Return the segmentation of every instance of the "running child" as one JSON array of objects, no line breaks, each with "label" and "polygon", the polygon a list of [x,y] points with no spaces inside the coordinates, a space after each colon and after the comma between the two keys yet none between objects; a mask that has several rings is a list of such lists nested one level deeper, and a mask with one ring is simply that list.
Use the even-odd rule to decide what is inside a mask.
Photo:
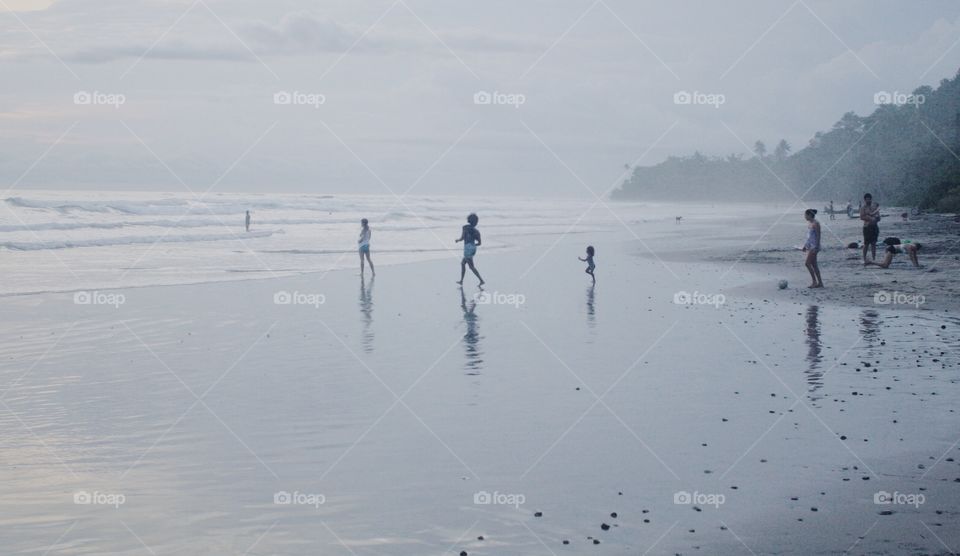
[{"label": "running child", "polygon": [[588,264],[585,272],[590,275],[595,285],[596,281],[594,271],[596,267],[594,260],[595,250],[593,246],[587,246],[586,251],[586,258],[582,258],[578,257],[578,261],[579,260]]},{"label": "running child", "polygon": [[479,221],[478,217],[474,212],[467,216],[467,224],[462,227],[462,235],[456,242],[464,241],[463,256],[461,263],[461,278],[457,283],[462,285],[467,265],[479,280],[479,286],[484,285],[484,281],[475,267],[473,260],[477,250],[477,247],[481,245],[481,236],[479,231],[476,227]]}]

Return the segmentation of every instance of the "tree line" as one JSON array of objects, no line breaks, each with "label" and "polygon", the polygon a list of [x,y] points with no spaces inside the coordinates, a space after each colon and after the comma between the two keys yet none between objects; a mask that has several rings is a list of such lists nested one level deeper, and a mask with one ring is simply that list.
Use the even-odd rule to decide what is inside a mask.
[{"label": "tree line", "polygon": [[937,88],[923,86],[908,94],[878,92],[874,99],[878,106],[870,115],[861,117],[849,111],[827,131],[817,132],[803,149],[793,152],[789,143],[782,139],[770,153],[764,141],[755,142],[752,156],[733,154],[723,157],[709,157],[698,152],[682,157],[670,157],[658,165],[633,168],[632,174],[612,195],[613,199],[762,201],[803,199],[821,201],[835,200],[842,208],[848,200],[855,204],[864,191],[870,191],[885,205],[913,206],[943,212],[960,212],[960,75],[960,71],[953,79],[943,79]]}]

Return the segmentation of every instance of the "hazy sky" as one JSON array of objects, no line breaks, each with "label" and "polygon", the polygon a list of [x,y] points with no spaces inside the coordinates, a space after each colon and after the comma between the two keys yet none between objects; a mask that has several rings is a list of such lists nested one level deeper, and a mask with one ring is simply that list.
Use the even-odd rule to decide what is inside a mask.
[{"label": "hazy sky", "polygon": [[[620,179],[625,163],[655,164],[671,154],[744,152],[759,137],[771,146],[783,137],[800,149],[817,130],[828,129],[846,110],[869,114],[877,91],[909,91],[954,75],[960,65],[960,2],[856,0],[751,1],[497,0],[470,2],[443,0],[312,1],[286,0],[0,0],[0,182],[20,194],[41,186],[69,189],[128,189],[217,191],[402,192],[412,187],[412,194],[502,193],[576,195],[605,192]],[[723,104],[675,104],[678,91],[723,95]],[[474,102],[479,91],[498,92],[489,105]]]}]

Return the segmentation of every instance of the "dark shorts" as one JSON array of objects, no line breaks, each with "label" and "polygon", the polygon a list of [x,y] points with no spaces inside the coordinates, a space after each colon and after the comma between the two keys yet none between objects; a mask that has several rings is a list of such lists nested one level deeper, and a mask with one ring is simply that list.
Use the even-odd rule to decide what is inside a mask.
[{"label": "dark shorts", "polygon": [[863,231],[863,239],[865,245],[874,245],[878,242],[879,234],[879,226],[875,223],[864,226]]}]

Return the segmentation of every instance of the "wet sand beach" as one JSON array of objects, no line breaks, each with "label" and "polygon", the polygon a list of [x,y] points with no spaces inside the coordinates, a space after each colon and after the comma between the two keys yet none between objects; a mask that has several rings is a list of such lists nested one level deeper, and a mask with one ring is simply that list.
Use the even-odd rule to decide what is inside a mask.
[{"label": "wet sand beach", "polygon": [[[840,252],[824,254],[825,291],[800,291],[806,275],[794,251],[771,252],[786,263],[776,267],[758,263],[753,253],[732,268],[729,243],[754,232],[722,221],[628,222],[643,241],[618,233],[590,231],[533,247],[480,253],[476,261],[489,285],[480,297],[470,275],[461,294],[456,252],[441,260],[379,267],[375,281],[348,270],[260,280],[109,290],[124,295],[123,304],[74,304],[73,292],[3,297],[0,306],[13,321],[0,338],[3,437],[0,441],[0,540],[8,554],[836,554],[948,554],[960,545],[959,321],[941,283],[921,308],[862,304],[870,290],[855,278],[871,272],[881,286],[927,275],[903,269],[864,271],[849,263],[855,277],[839,279]],[[597,287],[591,288],[578,258],[587,242],[597,246]],[[938,279],[954,280],[946,262],[926,256]],[[802,221],[768,234],[803,237]],[[698,249],[712,253],[696,262],[680,260]],[[788,290],[775,289],[780,277],[790,278]]]}]

